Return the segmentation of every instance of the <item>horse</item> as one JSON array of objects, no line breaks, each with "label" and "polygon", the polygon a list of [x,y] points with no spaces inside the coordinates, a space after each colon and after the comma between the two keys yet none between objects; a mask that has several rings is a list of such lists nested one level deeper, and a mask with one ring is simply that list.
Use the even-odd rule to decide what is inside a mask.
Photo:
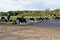
[{"label": "horse", "polygon": [[43,21],[43,18],[38,18],[35,20],[39,21],[39,20]]},{"label": "horse", "polygon": [[60,19],[60,17],[55,17],[55,19]]},{"label": "horse", "polygon": [[27,23],[27,22],[25,18],[21,18],[19,19],[20,23]]},{"label": "horse", "polygon": [[21,18],[17,17],[16,20],[19,20],[20,23],[27,23],[26,19],[22,17]]},{"label": "horse", "polygon": [[43,18],[46,19],[50,19],[47,17]]},{"label": "horse", "polygon": [[34,22],[36,20],[33,18],[28,19],[31,21],[29,22]]}]

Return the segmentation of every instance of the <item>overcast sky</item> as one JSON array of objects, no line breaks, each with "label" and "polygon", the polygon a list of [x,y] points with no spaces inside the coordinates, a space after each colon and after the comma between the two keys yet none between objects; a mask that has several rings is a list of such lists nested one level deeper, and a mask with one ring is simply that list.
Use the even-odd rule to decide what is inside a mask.
[{"label": "overcast sky", "polygon": [[41,10],[50,8],[51,9],[56,9],[60,8],[60,0],[0,0],[0,11],[5,11],[18,10]]}]

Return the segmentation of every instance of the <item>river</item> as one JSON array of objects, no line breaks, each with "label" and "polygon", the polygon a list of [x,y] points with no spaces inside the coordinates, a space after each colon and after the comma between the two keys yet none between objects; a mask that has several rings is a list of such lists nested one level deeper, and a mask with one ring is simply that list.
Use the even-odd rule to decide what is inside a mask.
[{"label": "river", "polygon": [[42,20],[44,21],[35,22],[31,22],[27,25],[29,26],[33,26],[42,27],[60,27],[60,20]]}]

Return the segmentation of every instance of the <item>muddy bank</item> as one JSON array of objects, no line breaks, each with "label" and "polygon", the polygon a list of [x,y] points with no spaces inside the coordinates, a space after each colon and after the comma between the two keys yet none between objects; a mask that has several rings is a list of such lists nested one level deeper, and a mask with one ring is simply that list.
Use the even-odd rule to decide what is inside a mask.
[{"label": "muddy bank", "polygon": [[0,40],[60,40],[60,28],[47,28],[35,27],[22,26],[0,26]]}]

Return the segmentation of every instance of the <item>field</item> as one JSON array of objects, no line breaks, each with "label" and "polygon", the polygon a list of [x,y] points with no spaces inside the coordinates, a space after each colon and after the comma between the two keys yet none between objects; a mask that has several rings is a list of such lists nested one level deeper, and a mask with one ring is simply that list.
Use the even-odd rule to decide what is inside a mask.
[{"label": "field", "polygon": [[3,24],[5,25],[1,24],[0,25],[0,40],[60,40],[60,28],[47,28],[37,27],[25,26],[12,25],[7,24],[9,25]]},{"label": "field", "polygon": [[[40,18],[40,16],[24,16],[24,18],[28,19],[33,17],[33,18],[37,19],[35,18]],[[12,19],[16,19],[18,17],[22,17],[20,16],[11,16]],[[44,17],[49,17],[47,18],[53,19],[53,17],[49,16],[41,16]]]},{"label": "field", "polygon": [[[28,19],[33,17],[34,18],[39,18],[39,16],[24,16],[24,18]],[[22,17],[20,16],[11,16],[11,18],[16,19],[18,17]]]}]

